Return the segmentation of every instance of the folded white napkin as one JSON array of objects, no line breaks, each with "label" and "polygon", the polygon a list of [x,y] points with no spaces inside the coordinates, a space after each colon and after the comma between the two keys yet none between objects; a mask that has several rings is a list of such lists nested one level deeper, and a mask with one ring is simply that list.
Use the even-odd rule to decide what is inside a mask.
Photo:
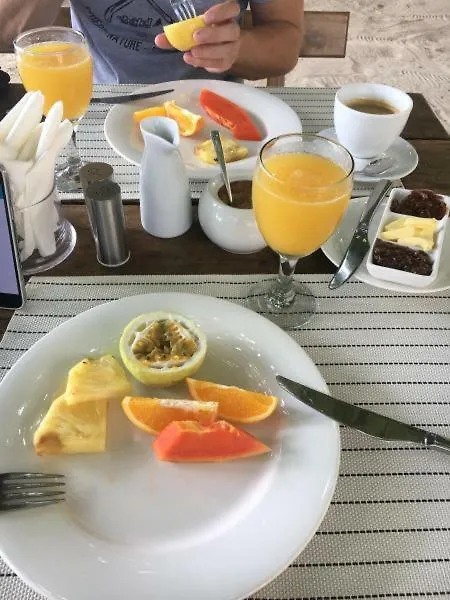
[{"label": "folded white napkin", "polygon": [[57,101],[49,110],[45,121],[41,123],[43,113],[44,97],[40,91],[27,93],[7,114],[0,123],[0,160],[5,166],[11,185],[17,232],[20,238],[21,261],[25,261],[37,249],[41,257],[49,256],[56,251],[55,234],[58,224],[58,216],[53,193],[55,164],[58,155],[69,141],[74,128],[69,120],[63,120],[63,104]]}]

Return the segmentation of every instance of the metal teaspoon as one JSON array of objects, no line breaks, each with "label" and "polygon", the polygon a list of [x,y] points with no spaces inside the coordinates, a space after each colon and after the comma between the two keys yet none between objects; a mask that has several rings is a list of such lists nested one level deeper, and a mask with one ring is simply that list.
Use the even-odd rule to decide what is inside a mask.
[{"label": "metal teaspoon", "polygon": [[222,143],[221,145],[220,135],[218,130],[211,130],[211,137],[219,164],[221,169],[222,178],[226,188],[229,198],[231,204],[233,203],[230,183],[227,171],[226,164],[224,157]]}]

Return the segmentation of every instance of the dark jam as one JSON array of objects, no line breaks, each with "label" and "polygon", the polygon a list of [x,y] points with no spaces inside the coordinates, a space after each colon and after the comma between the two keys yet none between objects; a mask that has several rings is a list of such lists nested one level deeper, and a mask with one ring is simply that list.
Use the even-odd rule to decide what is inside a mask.
[{"label": "dark jam", "polygon": [[433,262],[428,254],[421,250],[417,250],[404,246],[377,239],[374,245],[372,253],[372,260],[374,264],[380,266],[426,276],[431,274],[433,266]]},{"label": "dark jam", "polygon": [[391,211],[397,213],[412,216],[426,218],[433,218],[437,220],[441,220],[446,215],[447,207],[441,196],[437,195],[432,190],[414,190],[409,195],[404,198],[394,198],[391,203]]},{"label": "dark jam", "polygon": [[226,204],[235,208],[242,209],[252,209],[252,182],[248,180],[240,180],[230,182],[233,201],[231,205],[226,188],[223,186],[219,189],[218,194],[221,201]]}]

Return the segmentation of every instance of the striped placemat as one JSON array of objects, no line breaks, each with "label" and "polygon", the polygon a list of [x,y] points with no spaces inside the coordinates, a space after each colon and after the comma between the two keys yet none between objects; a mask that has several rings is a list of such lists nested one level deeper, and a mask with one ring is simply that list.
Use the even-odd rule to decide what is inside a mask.
[{"label": "striped placemat", "polygon": [[[92,104],[79,126],[77,133],[77,144],[83,160],[107,162],[113,166],[116,180],[120,185],[123,199],[129,201],[137,201],[139,197],[139,169],[120,156],[109,146],[104,134],[104,124],[106,116],[111,107],[110,105]],[[304,133],[317,133],[324,129],[333,126],[333,109],[336,88],[264,88],[264,90],[278,97],[291,106],[300,117]],[[119,84],[115,85],[96,85],[94,91],[95,96],[130,93],[143,86],[134,84],[126,85]],[[370,194],[373,186],[369,184],[355,182],[353,192],[354,196],[364,196]],[[191,180],[192,199],[197,199],[205,186],[206,180]],[[61,201],[82,200],[82,194],[70,194],[60,193]],[[397,187],[402,184],[396,182]]]},{"label": "striped placemat", "polygon": [[[331,506],[318,532],[305,550],[281,576],[254,596],[254,600],[414,600],[450,598],[450,464],[448,455],[399,443],[389,444],[342,427],[342,456],[339,480]],[[329,384],[331,392],[342,399],[447,436],[450,432],[449,402],[450,291],[424,296],[411,296],[377,289],[352,280],[336,292],[329,292],[327,275],[302,275],[297,278],[311,287],[318,300],[317,314],[305,328],[288,332],[310,355]],[[205,294],[244,304],[249,285],[267,277],[257,275],[231,276],[213,275],[193,276],[152,276],[57,278],[33,278],[27,287],[28,301],[24,309],[15,314],[0,345],[0,378],[4,375],[26,349],[46,333],[69,318],[100,303],[136,294],[167,291]],[[0,600],[37,600],[41,598],[27,587],[0,559]]]}]

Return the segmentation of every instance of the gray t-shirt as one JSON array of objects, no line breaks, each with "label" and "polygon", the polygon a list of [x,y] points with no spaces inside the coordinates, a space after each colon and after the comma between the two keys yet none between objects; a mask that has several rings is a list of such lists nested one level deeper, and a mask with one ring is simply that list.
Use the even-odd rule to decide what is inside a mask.
[{"label": "gray t-shirt", "polygon": [[[97,83],[155,83],[174,80],[194,78],[220,78],[221,74],[209,74],[206,70],[193,68],[183,61],[182,52],[158,49],[154,43],[155,36],[162,31],[164,25],[173,23],[176,19],[168,0],[71,0],[73,27],[83,32],[87,39],[94,62],[94,78]],[[201,14],[218,1],[213,0],[193,0],[198,14]],[[243,11],[247,5],[247,0],[239,0]],[[269,0],[252,0],[257,3]]]}]

